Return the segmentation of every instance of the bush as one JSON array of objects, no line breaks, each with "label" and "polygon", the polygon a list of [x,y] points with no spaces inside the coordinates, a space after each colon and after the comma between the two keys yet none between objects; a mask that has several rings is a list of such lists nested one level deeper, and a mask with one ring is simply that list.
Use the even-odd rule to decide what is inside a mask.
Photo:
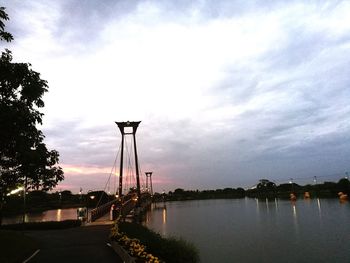
[{"label": "bush", "polygon": [[123,222],[119,224],[120,231],[125,233],[128,237],[133,238],[139,239],[142,244],[146,246],[147,250],[151,253],[158,256],[163,260],[168,263],[187,262],[199,262],[199,254],[197,250],[194,245],[182,239],[172,237],[168,238],[164,238],[159,234],[139,224],[133,223]]}]

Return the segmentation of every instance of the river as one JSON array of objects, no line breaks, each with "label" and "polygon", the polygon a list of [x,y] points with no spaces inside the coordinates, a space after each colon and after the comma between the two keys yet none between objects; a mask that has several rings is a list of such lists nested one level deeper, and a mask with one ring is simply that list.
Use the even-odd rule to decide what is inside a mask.
[{"label": "river", "polygon": [[261,200],[250,198],[243,199],[207,200],[167,202],[163,208],[163,203],[157,204],[158,208],[153,208],[147,215],[145,225],[165,236],[174,236],[181,237],[193,243],[199,249],[201,262],[208,263],[218,262],[222,263],[227,262],[350,262],[350,206],[349,202],[341,203],[336,199],[311,199],[292,202],[288,200]]},{"label": "river", "polygon": [[[72,219],[77,219],[77,208],[69,208],[65,209],[59,209],[49,210],[41,212],[36,212],[26,213],[25,216],[25,222],[35,222],[56,221],[60,221]],[[15,215],[11,216],[7,216],[3,218],[3,224],[11,224],[22,223],[23,221],[23,215]]]}]

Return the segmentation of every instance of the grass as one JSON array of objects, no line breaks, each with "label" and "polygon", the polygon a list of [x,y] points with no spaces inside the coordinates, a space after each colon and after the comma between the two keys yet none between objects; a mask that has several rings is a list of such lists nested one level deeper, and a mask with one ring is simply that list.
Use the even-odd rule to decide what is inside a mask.
[{"label": "grass", "polygon": [[0,227],[0,231],[1,229],[6,230],[4,229],[11,230],[40,230],[59,229],[63,229],[68,228],[77,227],[81,225],[81,221],[79,220],[65,220],[63,221],[58,221],[38,222],[33,222],[29,223],[19,224],[4,225]]},{"label": "grass", "polygon": [[129,238],[135,238],[139,239],[141,243],[147,247],[147,251],[159,257],[164,261],[168,263],[181,263],[199,262],[199,254],[197,248],[193,244],[182,239],[172,237],[168,238],[164,238],[159,234],[139,224],[134,223],[122,222],[119,226],[120,231],[125,233]]},{"label": "grass", "polygon": [[0,262],[5,263],[9,263],[22,262],[31,255],[38,249],[38,245],[36,241],[26,236],[21,232],[5,230],[0,230],[0,246],[1,250],[0,257]]}]

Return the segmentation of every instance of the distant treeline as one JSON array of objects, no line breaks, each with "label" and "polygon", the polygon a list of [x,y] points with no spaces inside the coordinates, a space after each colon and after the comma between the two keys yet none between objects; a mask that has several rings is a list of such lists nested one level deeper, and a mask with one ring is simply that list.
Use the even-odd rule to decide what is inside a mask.
[{"label": "distant treeline", "polygon": [[164,201],[162,200],[171,201],[185,200],[206,199],[214,199],[235,198],[244,198],[245,196],[245,190],[242,188],[233,189],[235,188],[229,188],[213,190],[205,190],[201,191],[197,190],[193,191],[194,190],[186,190],[179,188],[173,192],[171,191],[166,194],[166,193],[161,194],[159,193],[155,193],[153,197],[155,201]]},{"label": "distant treeline", "polygon": [[[256,198],[289,198],[291,193],[299,197],[303,197],[305,192],[309,192],[311,198],[315,197],[332,198],[338,197],[339,191],[349,196],[350,192],[350,183],[348,179],[344,178],[336,182],[325,182],[321,184],[309,184],[302,186],[295,183],[286,183],[278,185],[268,180],[264,179],[260,180],[256,186],[250,189],[245,190],[242,188],[228,188],[212,190],[186,190],[179,188],[167,193],[156,193],[152,196],[154,201],[172,201],[204,199],[228,199],[249,197]],[[27,193],[26,198],[26,211],[42,211],[51,209],[77,207],[86,206],[95,207],[99,201],[101,205],[111,200],[115,197],[102,191],[94,191],[87,194],[72,194],[70,190],[60,191],[61,192],[49,193],[42,191],[32,191]],[[23,191],[22,193],[14,195],[8,197],[4,206],[4,214],[23,213],[24,204]]]},{"label": "distant treeline", "polygon": [[270,197],[289,198],[291,193],[292,193],[298,197],[303,197],[305,194],[305,192],[308,192],[311,198],[314,197],[320,197],[327,198],[338,197],[338,193],[342,192],[345,194],[349,194],[350,190],[350,183],[348,179],[344,178],[338,181],[337,183],[333,182],[325,182],[321,184],[308,184],[303,186],[295,183],[286,183],[277,185],[267,180],[260,180],[259,184],[254,189],[250,189],[246,191],[246,196],[251,197],[258,197],[256,198],[265,197]]},{"label": "distant treeline", "polygon": [[208,199],[219,199],[242,198],[246,197],[259,198],[289,198],[291,193],[300,197],[304,196],[305,192],[309,193],[311,197],[322,197],[327,198],[338,197],[338,193],[342,192],[349,195],[350,191],[350,183],[348,179],[344,178],[335,183],[336,182],[325,182],[321,184],[315,184],[313,185],[309,184],[302,186],[295,183],[291,183],[276,185],[276,184],[265,179],[260,180],[256,187],[245,190],[242,188],[228,188],[212,190],[205,190],[201,191],[197,190],[186,190],[179,188],[173,191],[166,193],[155,193],[153,197],[154,201],[176,201],[185,200]]}]

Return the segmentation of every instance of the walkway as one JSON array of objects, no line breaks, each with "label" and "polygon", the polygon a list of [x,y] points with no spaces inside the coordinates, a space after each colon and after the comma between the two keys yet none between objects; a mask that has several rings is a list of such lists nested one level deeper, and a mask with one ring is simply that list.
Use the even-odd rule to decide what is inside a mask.
[{"label": "walkway", "polygon": [[103,216],[99,218],[93,222],[90,222],[86,224],[86,226],[90,226],[103,225],[110,225],[110,226],[115,222],[111,220],[110,219],[110,214],[109,212],[107,213]]},{"label": "walkway", "polygon": [[122,261],[112,248],[107,245],[109,241],[108,238],[111,226],[109,225],[95,225],[91,226],[86,226],[74,228],[58,230],[36,231],[27,231],[25,234],[39,241],[40,252],[33,257],[28,263],[44,263],[51,262],[49,263],[68,262],[77,263],[81,262],[86,263],[100,262],[109,263],[121,263]]}]

